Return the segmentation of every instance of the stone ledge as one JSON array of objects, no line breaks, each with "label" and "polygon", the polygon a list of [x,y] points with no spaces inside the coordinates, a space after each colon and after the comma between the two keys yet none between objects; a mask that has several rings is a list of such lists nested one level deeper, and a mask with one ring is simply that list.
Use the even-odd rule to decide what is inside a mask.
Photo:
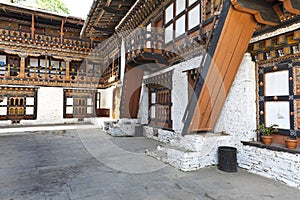
[{"label": "stone ledge", "polygon": [[289,149],[279,144],[276,144],[266,145],[260,142],[253,141],[247,142],[249,141],[241,141],[243,145],[254,146],[254,147],[263,148],[275,151],[281,152],[285,152],[295,154],[300,154],[300,148],[298,147],[295,149]]}]

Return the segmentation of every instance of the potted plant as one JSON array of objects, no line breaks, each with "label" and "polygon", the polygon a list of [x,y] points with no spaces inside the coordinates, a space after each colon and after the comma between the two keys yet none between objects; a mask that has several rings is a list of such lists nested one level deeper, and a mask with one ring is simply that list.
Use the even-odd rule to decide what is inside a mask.
[{"label": "potted plant", "polygon": [[297,138],[295,137],[289,137],[285,138],[285,143],[287,147],[287,148],[292,149],[298,148],[297,147]]},{"label": "potted plant", "polygon": [[257,132],[255,133],[260,133],[261,138],[264,144],[269,145],[272,143],[273,136],[271,135],[275,132],[277,132],[277,128],[275,128],[279,126],[275,124],[269,126],[265,126],[263,122],[262,124],[258,125],[257,129],[253,131]]}]

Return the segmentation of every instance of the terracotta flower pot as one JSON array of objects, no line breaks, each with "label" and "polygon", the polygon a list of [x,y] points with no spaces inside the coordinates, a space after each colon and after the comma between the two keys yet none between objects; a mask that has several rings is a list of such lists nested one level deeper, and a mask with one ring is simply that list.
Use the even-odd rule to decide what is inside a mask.
[{"label": "terracotta flower pot", "polygon": [[292,149],[298,148],[297,147],[297,140],[293,139],[286,139],[285,141],[287,148]]},{"label": "terracotta flower pot", "polygon": [[270,145],[272,142],[273,136],[261,136],[262,140],[265,145]]}]

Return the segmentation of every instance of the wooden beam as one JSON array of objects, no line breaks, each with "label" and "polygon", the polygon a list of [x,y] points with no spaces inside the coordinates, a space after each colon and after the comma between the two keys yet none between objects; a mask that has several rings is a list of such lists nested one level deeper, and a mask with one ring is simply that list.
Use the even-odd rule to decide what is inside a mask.
[{"label": "wooden beam", "polygon": [[230,89],[240,65],[248,45],[256,26],[256,22],[251,14],[239,11],[231,7],[227,16],[214,53],[211,60],[205,80],[198,99],[188,131],[189,133],[193,132],[213,130],[216,124],[224,105],[227,96],[228,96]]}]

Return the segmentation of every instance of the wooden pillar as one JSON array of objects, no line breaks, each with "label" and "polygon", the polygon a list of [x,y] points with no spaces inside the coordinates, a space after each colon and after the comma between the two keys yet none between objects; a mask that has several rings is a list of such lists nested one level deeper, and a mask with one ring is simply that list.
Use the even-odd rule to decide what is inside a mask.
[{"label": "wooden pillar", "polygon": [[65,79],[68,81],[70,81],[70,64],[71,60],[67,59],[66,61],[65,59],[66,69],[66,74]]},{"label": "wooden pillar", "polygon": [[27,54],[19,54],[18,56],[21,58],[20,63],[20,71],[19,76],[20,78],[24,78],[25,76],[25,60],[27,56]]},{"label": "wooden pillar", "polygon": [[31,29],[31,34],[33,41],[35,36],[34,37],[35,32],[34,34],[35,28],[34,29],[35,25],[35,20],[34,19],[35,15],[33,13],[32,16],[32,22],[31,26],[32,24]]},{"label": "wooden pillar", "polygon": [[63,38],[64,30],[63,32],[65,20],[62,20],[61,24],[60,35],[60,41],[62,45],[63,43]]},{"label": "wooden pillar", "polygon": [[88,74],[88,69],[89,71],[88,66],[88,59],[86,57],[85,62],[85,66],[86,70],[85,73],[86,73],[85,75],[87,78]]}]

